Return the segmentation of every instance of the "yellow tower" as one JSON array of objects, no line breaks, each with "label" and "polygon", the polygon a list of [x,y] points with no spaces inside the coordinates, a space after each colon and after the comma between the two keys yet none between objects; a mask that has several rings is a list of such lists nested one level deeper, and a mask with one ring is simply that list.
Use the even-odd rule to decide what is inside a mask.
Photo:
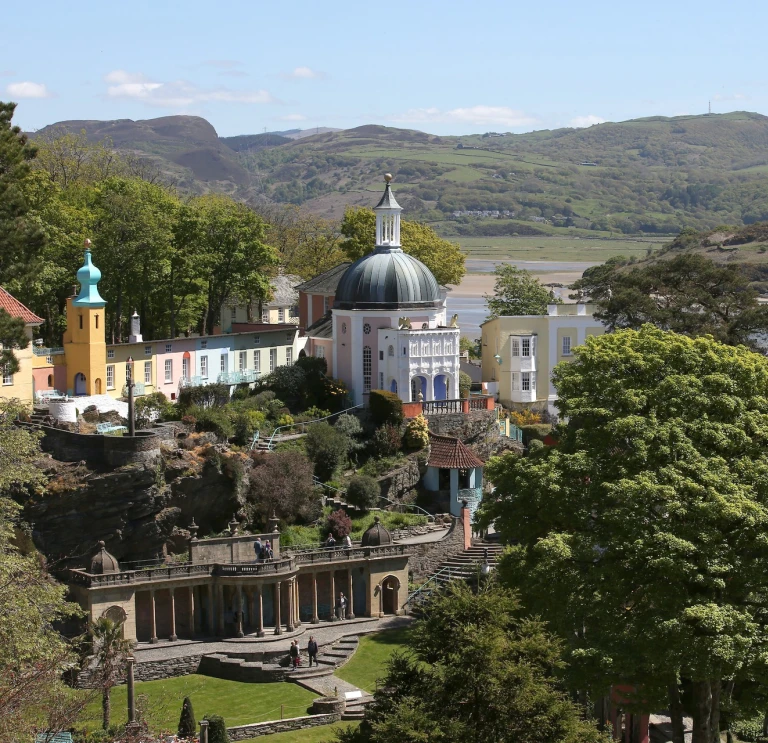
[{"label": "yellow tower", "polygon": [[67,329],[64,334],[63,339],[67,369],[67,389],[70,394],[79,395],[106,394],[105,302],[98,292],[98,283],[101,277],[101,273],[91,260],[90,240],[85,240],[85,264],[77,271],[77,279],[80,285],[79,295],[67,299]]}]

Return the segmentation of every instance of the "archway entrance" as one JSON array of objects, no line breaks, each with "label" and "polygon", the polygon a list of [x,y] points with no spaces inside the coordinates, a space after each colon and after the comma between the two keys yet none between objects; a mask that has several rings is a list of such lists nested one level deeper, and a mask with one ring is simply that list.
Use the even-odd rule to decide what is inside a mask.
[{"label": "archway entrance", "polygon": [[102,391],[101,386],[101,379],[97,378],[94,383],[95,390],[95,394],[101,394]]},{"label": "archway entrance", "polygon": [[444,400],[448,399],[448,379],[446,375],[441,374],[436,376],[434,379],[434,400]]},{"label": "archway entrance", "polygon": [[390,391],[393,393],[397,394],[397,382],[394,378],[393,380],[392,378],[390,386]]},{"label": "archway entrance", "polygon": [[421,376],[414,376],[411,380],[411,401],[415,402],[419,401],[419,393],[421,393],[423,402],[427,400],[427,381],[425,377]]},{"label": "archway entrance", "polygon": [[382,591],[382,610],[384,614],[392,615],[397,613],[399,606],[399,595],[400,582],[395,576],[389,576],[381,583]]},{"label": "archway entrance", "polygon": [[86,379],[85,375],[81,373],[77,373],[74,380],[75,385],[74,395],[86,395]]},{"label": "archway entrance", "polygon": [[121,639],[124,639],[124,624],[127,619],[127,615],[125,611],[121,606],[113,605],[107,609],[102,613],[102,617],[110,620],[120,626],[120,635]]}]

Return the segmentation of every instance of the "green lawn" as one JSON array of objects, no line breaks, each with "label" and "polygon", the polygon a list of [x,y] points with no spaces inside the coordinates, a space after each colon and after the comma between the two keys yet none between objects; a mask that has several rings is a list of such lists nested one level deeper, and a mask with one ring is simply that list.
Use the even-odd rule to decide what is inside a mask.
[{"label": "green lawn", "polygon": [[386,631],[365,636],[360,639],[359,647],[350,660],[337,671],[336,675],[342,679],[372,694],[376,688],[376,681],[384,676],[386,663],[395,651],[405,649],[405,644],[411,629],[406,627]]},{"label": "green lawn", "polygon": [[340,722],[330,725],[317,727],[301,730],[282,733],[256,738],[248,739],[254,741],[268,741],[268,743],[331,743],[335,740],[334,731],[345,729],[350,726],[354,728],[358,727],[359,722]]},{"label": "green lawn", "polygon": [[[207,714],[220,714],[228,727],[262,721],[280,719],[282,704],[284,717],[295,717],[307,714],[312,702],[318,695],[289,682],[263,683],[244,683],[224,680],[200,675],[190,675],[159,681],[140,682],[136,684],[136,695],[146,695],[147,711],[145,717],[155,732],[166,730],[176,732],[184,696],[189,696],[198,722]],[[126,686],[122,685],[112,689],[112,724],[124,724],[127,720]],[[101,716],[100,697],[86,708],[86,716],[77,727],[100,728]],[[306,740],[325,740],[319,738]]]}]

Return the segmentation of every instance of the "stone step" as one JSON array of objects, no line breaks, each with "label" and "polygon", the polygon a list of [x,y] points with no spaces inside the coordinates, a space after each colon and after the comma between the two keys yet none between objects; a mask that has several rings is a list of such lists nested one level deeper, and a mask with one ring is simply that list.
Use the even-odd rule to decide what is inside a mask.
[{"label": "stone step", "polygon": [[351,652],[344,652],[340,650],[334,650],[332,649],[321,654],[321,657],[328,658],[340,658],[347,659],[351,654]]}]

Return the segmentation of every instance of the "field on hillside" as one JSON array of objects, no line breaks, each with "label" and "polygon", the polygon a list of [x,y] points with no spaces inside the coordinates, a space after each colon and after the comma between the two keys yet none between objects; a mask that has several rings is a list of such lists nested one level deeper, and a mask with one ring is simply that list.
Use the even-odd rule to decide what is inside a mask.
[{"label": "field on hillside", "polygon": [[649,249],[657,249],[664,240],[600,239],[552,237],[543,236],[529,237],[519,237],[455,237],[451,239],[459,243],[470,259],[543,261],[603,262],[609,258],[618,255],[641,258],[647,255]]}]

